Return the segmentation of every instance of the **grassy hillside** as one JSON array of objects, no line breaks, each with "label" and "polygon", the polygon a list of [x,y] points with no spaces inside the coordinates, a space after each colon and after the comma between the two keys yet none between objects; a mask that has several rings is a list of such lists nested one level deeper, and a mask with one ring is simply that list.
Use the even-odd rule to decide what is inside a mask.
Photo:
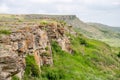
[{"label": "grassy hillside", "polygon": [[105,29],[109,31],[118,32],[120,32],[120,28],[118,27],[114,27],[102,24],[98,23],[86,23],[93,26],[95,26],[100,29]]},{"label": "grassy hillside", "polygon": [[88,25],[92,26],[97,29],[101,32],[101,40],[98,35],[96,38],[96,39],[100,40],[106,43],[111,45],[112,46],[116,47],[120,47],[120,43],[119,45],[120,39],[120,28],[118,27],[112,27],[105,25],[97,23],[88,23]]},{"label": "grassy hillside", "polygon": [[[40,80],[38,79],[45,80],[119,80],[120,78],[120,72],[119,74],[120,68],[120,58],[116,55],[118,55],[118,51],[116,54],[113,54],[115,49],[112,48],[108,45],[102,42],[96,40],[90,39],[85,38],[85,37],[80,34],[76,37],[72,35],[67,35],[70,37],[72,45],[73,50],[72,54],[68,53],[69,52],[62,51],[61,47],[56,43],[58,42],[52,41],[52,46],[53,58],[53,62],[54,62],[53,66],[46,65],[41,67],[41,71],[40,76],[33,76],[25,78],[24,80],[30,79],[35,80]],[[38,73],[37,70],[36,72]]]},{"label": "grassy hillside", "polygon": [[[54,62],[53,66],[45,65],[41,67],[41,71],[38,67],[33,56],[27,56],[26,59],[26,66],[23,80],[120,80],[120,48],[113,48],[108,45],[103,42],[99,41],[98,40],[102,40],[107,39],[111,41],[113,41],[109,39],[114,39],[114,45],[115,43],[115,38],[119,40],[119,36],[118,35],[118,39],[113,33],[117,34],[113,31],[111,31],[106,29],[102,30],[104,28],[98,28],[98,27],[86,24],[74,16],[70,17],[69,15],[68,20],[66,17],[65,20],[68,24],[73,25],[73,26],[75,30],[81,33],[77,33],[77,36],[72,35],[67,33],[65,34],[70,38],[71,46],[71,47],[73,50],[71,54],[62,50],[58,43],[53,40],[51,43],[52,50],[53,64]],[[14,31],[14,29],[18,28],[22,28],[24,26],[28,26],[32,27],[33,26],[37,26],[34,24],[40,24],[40,18],[38,16],[40,15],[0,15],[0,35],[7,34],[7,35],[11,33],[11,30]],[[15,76],[11,79],[16,80],[20,80]],[[86,37],[94,38],[94,39],[90,39]],[[45,24],[47,23],[43,21],[42,23]],[[116,46],[119,46],[117,41]],[[105,31],[103,30],[107,30],[107,32]],[[93,40],[95,39],[99,39],[97,40]],[[106,43],[109,41],[105,41]],[[56,17],[60,18],[57,16],[56,16]],[[64,18],[65,17],[61,18],[64,19]]]},{"label": "grassy hillside", "polygon": [[[42,76],[45,80],[79,80],[119,80],[120,78],[120,72],[119,74],[120,66],[118,60],[119,60],[117,56],[111,53],[111,48],[107,45],[101,42],[94,40],[87,39],[79,37],[75,37],[71,36],[71,40],[74,51],[73,54],[70,54],[61,50],[61,48],[56,44],[58,43],[54,42],[53,41],[52,46],[54,61],[54,66],[52,67],[43,67],[42,70],[43,71]],[[86,41],[83,41],[84,40]]]},{"label": "grassy hillside", "polygon": [[102,41],[110,45],[111,46],[116,47],[120,47],[119,40],[120,42],[120,28],[118,27],[112,27],[98,23],[85,23],[80,20],[76,17],[72,18],[74,19],[65,19],[64,21],[73,26],[76,31],[81,32],[84,36],[94,39]]}]

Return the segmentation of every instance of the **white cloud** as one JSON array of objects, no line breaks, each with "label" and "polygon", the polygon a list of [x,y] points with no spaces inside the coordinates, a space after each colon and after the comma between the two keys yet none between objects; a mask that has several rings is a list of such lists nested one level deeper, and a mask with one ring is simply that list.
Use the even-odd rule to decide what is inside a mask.
[{"label": "white cloud", "polygon": [[[120,21],[120,15],[119,17],[120,11],[120,0],[1,0],[0,3],[0,13],[14,13],[14,14],[18,13],[16,14],[25,13],[32,14],[30,13],[37,14],[45,14],[43,13],[48,14],[73,14],[77,15],[81,19],[86,21],[105,22],[105,23],[114,24],[116,25],[115,23],[119,21]],[[112,21],[114,22],[111,23],[110,20],[110,18],[111,20]],[[118,22],[117,25],[119,25],[120,25]],[[109,17],[113,17],[111,18]]]},{"label": "white cloud", "polygon": [[48,12],[44,10],[43,10],[38,10],[37,13],[42,14],[44,14]]},{"label": "white cloud", "polygon": [[34,3],[49,3],[49,0],[27,0]]},{"label": "white cloud", "polygon": [[77,5],[57,5],[56,7],[59,12],[73,12],[78,8]]},{"label": "white cloud", "polygon": [[[57,2],[69,3],[73,2],[75,0],[60,0]],[[55,0],[56,2],[58,1],[56,0]]]},{"label": "white cloud", "polygon": [[113,2],[113,5],[120,6],[120,2]]},{"label": "white cloud", "polygon": [[[83,0],[82,3],[86,5],[107,5],[112,6],[114,4],[120,4],[120,0]],[[80,1],[82,0],[78,0]]]},{"label": "white cloud", "polygon": [[0,13],[8,13],[9,11],[9,9],[7,5],[5,4],[1,4],[0,7]]},{"label": "white cloud", "polygon": [[74,0],[27,0],[34,3],[56,3],[56,2],[69,3],[73,1]]}]

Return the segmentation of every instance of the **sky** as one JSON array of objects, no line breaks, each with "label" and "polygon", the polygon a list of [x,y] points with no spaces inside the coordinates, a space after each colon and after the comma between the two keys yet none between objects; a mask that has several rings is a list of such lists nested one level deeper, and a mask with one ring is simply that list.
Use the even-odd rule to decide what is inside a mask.
[{"label": "sky", "polygon": [[120,27],[120,0],[0,0],[0,12],[1,14],[5,13],[10,14],[66,14],[64,15],[68,14],[71,15],[69,14],[75,15],[80,18],[80,20],[84,21],[85,22],[95,22],[104,24],[117,27]]}]

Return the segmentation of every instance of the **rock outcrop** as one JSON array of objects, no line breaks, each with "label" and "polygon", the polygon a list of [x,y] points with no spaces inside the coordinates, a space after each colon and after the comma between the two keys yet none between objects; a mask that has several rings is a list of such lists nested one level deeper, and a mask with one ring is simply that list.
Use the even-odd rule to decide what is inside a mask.
[{"label": "rock outcrop", "polygon": [[65,31],[68,31],[63,27],[65,26],[62,26],[56,22],[57,23],[53,23],[46,25],[43,26],[41,25],[30,27],[24,27],[13,32],[8,36],[2,36],[0,39],[0,73],[0,80],[10,80],[12,76],[17,74],[21,79],[22,77],[24,72],[25,66],[25,58],[28,54],[30,55],[34,55],[34,57],[38,66],[48,65],[52,66],[53,62],[52,57],[51,42],[53,39],[57,41],[60,46],[61,46],[62,50],[64,50],[68,52],[71,52],[70,42],[68,38],[67,36],[66,38]]},{"label": "rock outcrop", "polygon": [[19,57],[12,49],[12,46],[10,45],[1,44],[0,47],[0,80],[9,80],[12,78],[10,77],[18,73],[19,73],[19,77],[21,78],[21,75],[22,77],[24,71],[23,71],[25,67],[25,62],[24,58]]}]

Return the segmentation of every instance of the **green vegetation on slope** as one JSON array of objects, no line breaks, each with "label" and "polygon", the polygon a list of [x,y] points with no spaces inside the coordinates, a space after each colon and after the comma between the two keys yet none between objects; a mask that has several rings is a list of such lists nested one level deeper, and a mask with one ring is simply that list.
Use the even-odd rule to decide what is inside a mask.
[{"label": "green vegetation on slope", "polygon": [[12,80],[20,80],[19,77],[15,76],[14,77],[13,75]]},{"label": "green vegetation on slope", "polygon": [[79,36],[75,37],[69,34],[72,45],[73,50],[72,54],[71,54],[67,52],[63,51],[56,41],[52,41],[51,46],[52,44],[53,59],[54,63],[53,66],[45,65],[41,67],[41,72],[40,74],[39,69],[35,63],[34,57],[29,55],[26,58],[26,67],[24,76],[24,80],[45,80],[119,80],[120,78],[120,73],[119,54],[118,55],[112,54],[111,47],[108,45],[102,42],[96,40],[88,39],[82,36],[83,35],[77,35]]},{"label": "green vegetation on slope", "polygon": [[26,60],[26,66],[24,76],[24,80],[37,80],[35,79],[40,78],[40,70],[38,66],[35,61],[34,56],[30,55],[27,55]]},{"label": "green vegetation on slope", "polygon": [[[60,46],[54,41],[51,43],[52,45],[53,58],[54,62],[53,66],[45,65],[41,67],[41,74],[39,68],[36,63],[34,58],[32,55],[28,55],[26,58],[26,67],[24,75],[24,80],[120,80],[120,57],[119,58],[120,54],[118,51],[112,51],[114,50],[108,45],[102,42],[96,40],[90,39],[88,39],[81,35],[79,35],[76,37],[72,35],[69,35],[72,44],[71,45],[73,51],[71,54],[62,50]],[[12,16],[8,15],[9,16],[4,15],[4,17],[0,17],[0,22],[1,20],[2,27],[0,27],[0,34],[10,34],[9,27],[10,29],[13,27],[15,29],[20,26],[27,24],[29,27],[32,23],[33,24],[36,22],[45,25],[49,24],[44,20],[40,22],[40,19],[35,20],[39,15],[36,15],[35,19],[33,15],[29,16],[31,15],[18,16],[18,20],[16,17],[17,16]],[[68,22],[72,24],[79,28],[75,28],[79,31],[80,31],[85,35],[89,35],[89,36],[101,39],[101,38],[104,39],[104,33],[106,37],[110,37],[109,35],[113,34],[112,40],[113,39],[116,40],[113,37],[115,37],[118,39],[119,35],[115,34],[115,35],[107,30],[95,28],[94,26],[89,26],[86,24],[80,21],[79,20],[79,19],[69,21],[69,19],[68,18]],[[13,76],[12,80],[17,80],[19,79],[15,76]],[[26,21],[24,24],[21,22]],[[65,25],[64,21],[60,22],[63,23]],[[115,42],[116,41],[112,41],[109,39],[111,42]],[[32,17],[31,19],[32,16],[34,19],[33,21]],[[107,44],[106,38],[105,39],[105,40]],[[117,43],[117,45],[119,45],[118,43],[119,41]],[[14,19],[10,19],[13,18],[14,17]],[[115,50],[117,50],[117,49],[113,49]],[[11,26],[9,25],[12,24]],[[47,46],[46,49],[47,51]],[[120,48],[118,49],[119,50],[120,50]]]},{"label": "green vegetation on slope", "polygon": [[[118,27],[113,27],[98,23],[87,23],[88,25],[96,29],[97,30],[99,31],[93,31],[91,32],[95,34],[97,33],[97,35],[93,35],[93,34],[90,36],[95,39],[100,40],[110,45],[111,46],[116,47],[120,47],[119,40],[120,42],[120,28]],[[86,34],[87,36],[91,34]]]},{"label": "green vegetation on slope", "polygon": [[74,52],[71,54],[70,54],[61,50],[60,46],[55,42],[53,41],[52,45],[53,57],[54,61],[54,65],[52,67],[46,66],[47,67],[42,67],[42,76],[43,80],[116,80],[120,79],[120,73],[118,71],[120,70],[119,66],[120,67],[117,56],[113,54],[111,54],[111,48],[107,45],[101,42],[95,40],[85,39],[86,38],[82,37],[82,41],[83,40],[85,44],[81,44],[81,37],[75,37],[71,36],[72,48],[73,46]]},{"label": "green vegetation on slope", "polygon": [[117,55],[120,59],[120,51]]}]

